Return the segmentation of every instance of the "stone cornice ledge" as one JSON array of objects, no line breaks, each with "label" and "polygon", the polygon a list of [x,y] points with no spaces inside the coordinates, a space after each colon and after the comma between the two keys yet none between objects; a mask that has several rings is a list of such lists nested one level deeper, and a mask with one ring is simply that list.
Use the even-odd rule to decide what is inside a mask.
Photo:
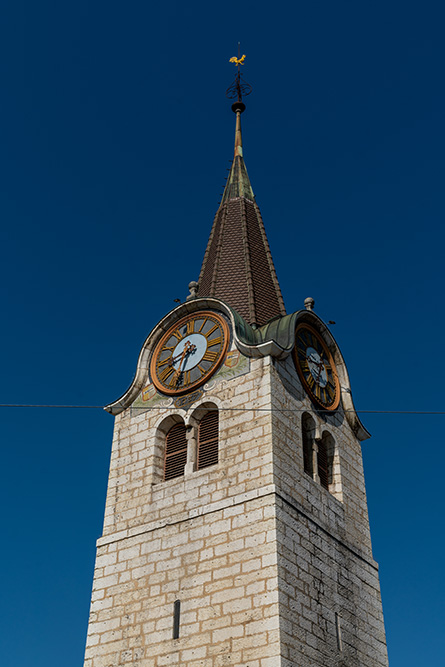
[{"label": "stone cornice ledge", "polygon": [[236,495],[193,509],[184,511],[165,519],[161,519],[110,535],[103,536],[96,541],[98,547],[113,543],[122,540],[131,538],[170,525],[181,523],[187,520],[232,507],[265,496],[275,494],[275,485],[271,484],[259,489],[257,489]]},{"label": "stone cornice ledge", "polygon": [[165,519],[161,519],[101,537],[97,541],[97,547],[101,547],[152,532],[157,529],[178,524],[188,520],[233,507],[265,496],[276,496],[325,533],[332,537],[338,543],[373,568],[378,571],[378,564],[366,554],[332,533],[321,523],[311,518],[298,502],[284,491],[278,491],[275,484],[271,484],[258,489],[236,495],[196,508],[182,512]]}]

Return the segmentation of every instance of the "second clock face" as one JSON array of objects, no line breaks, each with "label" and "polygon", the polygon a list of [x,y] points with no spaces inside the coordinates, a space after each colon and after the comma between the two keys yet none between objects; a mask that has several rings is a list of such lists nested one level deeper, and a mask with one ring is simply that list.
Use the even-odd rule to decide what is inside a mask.
[{"label": "second clock face", "polygon": [[333,358],[326,345],[317,331],[307,324],[301,324],[296,327],[294,357],[297,370],[303,385],[312,400],[324,409],[333,410],[337,408],[340,400],[340,386]]},{"label": "second clock face", "polygon": [[166,332],[156,347],[152,357],[150,368],[152,380],[157,389],[163,393],[171,395],[182,394],[199,386],[208,380],[221,364],[227,350],[230,335],[229,328],[225,320],[219,315],[210,311],[202,311],[187,316],[181,319]]}]

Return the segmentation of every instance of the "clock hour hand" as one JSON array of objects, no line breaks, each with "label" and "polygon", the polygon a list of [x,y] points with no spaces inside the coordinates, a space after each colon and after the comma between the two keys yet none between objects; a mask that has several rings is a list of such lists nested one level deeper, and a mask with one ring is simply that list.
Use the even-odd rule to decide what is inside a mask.
[{"label": "clock hour hand", "polygon": [[314,377],[315,382],[319,383],[322,372],[325,367],[325,363],[321,357],[319,357],[319,361],[318,361],[314,358],[313,357],[313,353],[311,353],[311,355],[306,359],[311,363],[312,363],[318,367],[318,372],[317,377]]},{"label": "clock hour hand", "polygon": [[308,357],[307,358],[308,361],[318,366],[322,365],[323,366],[324,366],[324,362],[322,358],[320,356],[319,360],[313,357],[312,352],[311,355]]},{"label": "clock hour hand", "polygon": [[184,347],[182,352],[175,356],[170,358],[170,365],[174,365],[174,364],[180,357],[182,361],[184,354],[188,354],[194,352],[196,349],[196,345],[192,345],[188,340]]},{"label": "clock hour hand", "polygon": [[188,340],[184,347],[182,354],[176,356],[178,357],[180,356],[179,366],[175,371],[174,376],[176,380],[177,384],[178,384],[181,378],[183,370],[181,370],[184,362],[187,360],[188,356],[196,350],[196,345],[191,344]]}]

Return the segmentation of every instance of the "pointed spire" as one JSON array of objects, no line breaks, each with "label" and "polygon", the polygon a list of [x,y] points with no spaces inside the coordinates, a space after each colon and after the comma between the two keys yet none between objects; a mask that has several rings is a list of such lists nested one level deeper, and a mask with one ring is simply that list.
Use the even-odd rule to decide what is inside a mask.
[{"label": "pointed spire", "polygon": [[235,197],[245,197],[254,202],[254,194],[252,189],[243,157],[243,151],[241,125],[241,114],[245,109],[245,105],[241,102],[232,104],[232,108],[236,114],[235,142],[234,153],[234,157],[230,172],[222,198],[221,204]]},{"label": "pointed spire", "polygon": [[236,116],[234,159],[220,205],[215,217],[200,273],[198,297],[212,296],[221,299],[238,312],[251,326],[258,327],[264,325],[267,321],[277,316],[284,316],[286,313],[260,211],[256,203],[244,161],[241,128],[241,114],[246,108],[241,99],[242,86],[250,85],[241,81],[238,63],[238,73],[233,89],[237,92],[238,100],[231,106]]},{"label": "pointed spire", "polygon": [[235,137],[234,160],[238,156],[242,158],[243,156],[242,140],[241,123],[241,114],[244,109],[237,108],[236,113],[236,122]]}]

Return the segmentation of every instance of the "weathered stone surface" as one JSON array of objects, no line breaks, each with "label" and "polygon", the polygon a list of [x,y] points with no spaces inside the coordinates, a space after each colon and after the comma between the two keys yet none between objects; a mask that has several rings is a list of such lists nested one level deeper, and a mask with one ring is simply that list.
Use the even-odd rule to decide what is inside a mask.
[{"label": "weathered stone surface", "polygon": [[[85,667],[117,667],[128,664],[144,667],[180,666],[187,667],[327,667],[342,664],[372,667],[387,665],[385,641],[377,568],[372,556],[360,445],[339,409],[337,416],[320,417],[302,391],[291,358],[276,363],[269,357],[252,360],[250,372],[205,394],[201,402],[219,408],[219,464],[166,482],[162,481],[165,421],[178,413],[194,428],[199,402],[186,413],[175,408],[132,415],[129,408],[116,417],[103,535],[99,540],[85,662]],[[320,431],[328,431],[336,440],[332,482],[328,491],[304,472],[300,420],[305,409],[313,416]],[[174,601],[181,599],[180,638],[172,639]]]}]

